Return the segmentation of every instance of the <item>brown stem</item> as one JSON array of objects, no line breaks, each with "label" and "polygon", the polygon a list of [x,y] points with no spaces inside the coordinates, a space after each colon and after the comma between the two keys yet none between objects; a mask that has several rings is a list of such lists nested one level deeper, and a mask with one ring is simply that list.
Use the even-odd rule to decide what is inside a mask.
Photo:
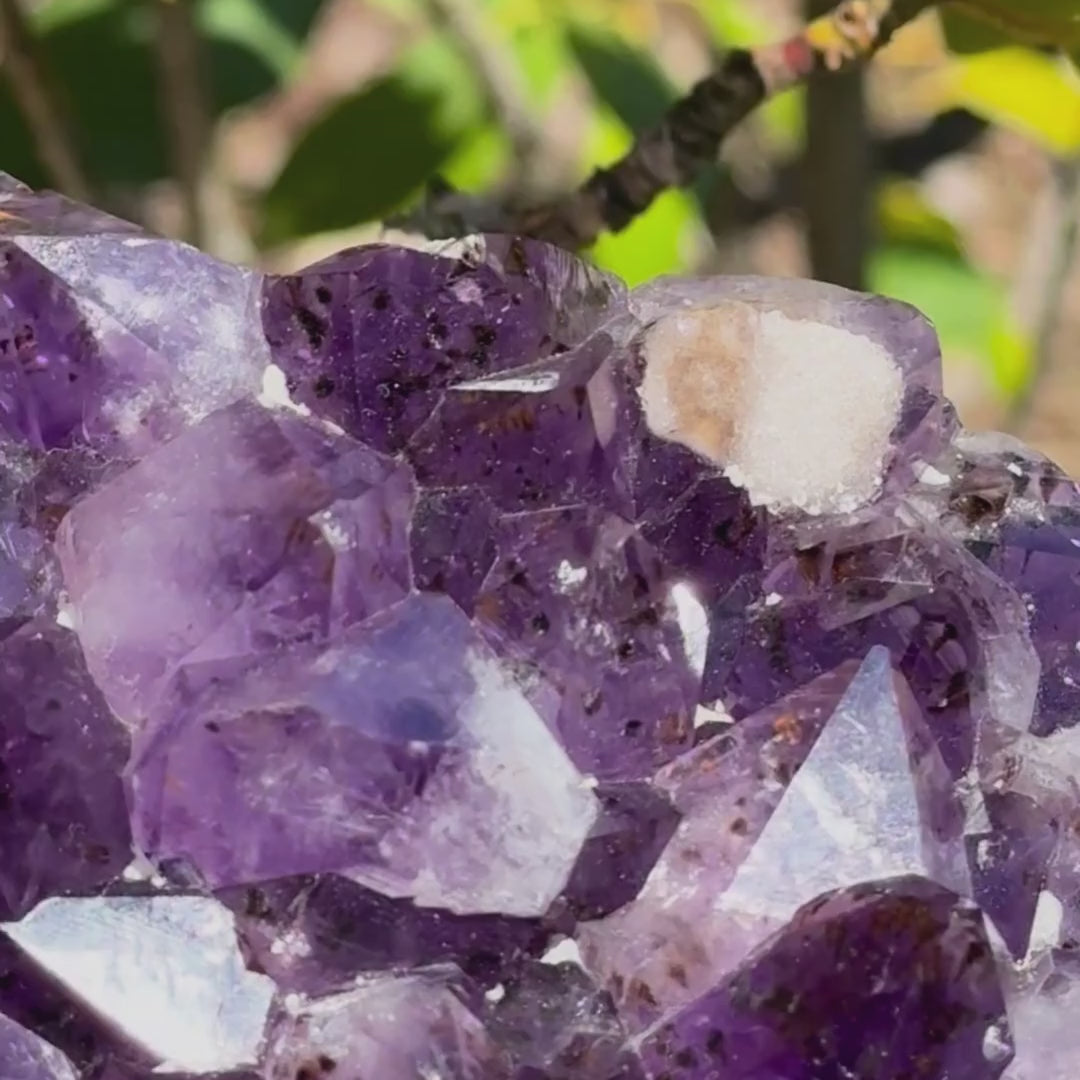
[{"label": "brown stem", "polygon": [[822,70],[836,71],[866,59],[890,40],[895,30],[930,6],[930,0],[845,0],[827,14],[807,25],[800,34],[785,42],[751,50],[729,52],[718,71],[698,83],[687,96],[675,104],[656,128],[642,135],[626,156],[614,165],[593,174],[583,187],[551,205],[520,215],[515,224],[518,230],[569,248],[588,247],[602,231],[623,229],[664,190],[690,183],[702,167],[714,160],[723,140],[735,125],[766,99]]},{"label": "brown stem", "polygon": [[68,127],[30,30],[17,0],[0,0],[0,62],[11,86],[12,92],[34,140],[39,158],[51,177],[51,181],[61,192],[81,201],[91,201],[91,190],[77,152],[75,142]]},{"label": "brown stem", "polygon": [[191,0],[154,0],[157,24],[155,38],[159,69],[161,104],[169,133],[173,171],[181,191],[185,220],[184,237],[200,247],[205,243],[207,235],[203,190],[212,126],[203,77],[199,34],[194,17],[194,6]]}]

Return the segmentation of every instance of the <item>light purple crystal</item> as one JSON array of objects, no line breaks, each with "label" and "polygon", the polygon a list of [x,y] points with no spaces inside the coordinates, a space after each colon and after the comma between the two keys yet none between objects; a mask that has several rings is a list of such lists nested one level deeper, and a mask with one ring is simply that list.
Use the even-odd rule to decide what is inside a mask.
[{"label": "light purple crystal", "polygon": [[392,896],[407,896],[463,914],[540,915],[562,889],[597,811],[595,799],[530,704],[457,607],[447,599],[419,594],[339,635],[332,646],[285,649],[231,681],[216,684],[139,742],[133,764],[132,801],[136,840],[155,857],[187,857],[210,885],[226,886],[295,874],[336,871]]},{"label": "light purple crystal", "polygon": [[57,1049],[10,1019],[0,1015],[0,1069],[6,1080],[78,1080],[77,1075],[70,1061]]},{"label": "light purple crystal", "polygon": [[270,413],[254,403],[240,403],[215,413],[81,501],[64,520],[56,543],[70,600],[88,661],[115,710],[133,726],[144,720],[156,695],[181,666],[258,657],[293,642],[317,641],[401,599],[410,587],[407,526],[414,496],[409,470],[378,454],[288,413]]},{"label": "light purple crystal", "polygon": [[685,657],[675,604],[667,593],[662,562],[625,520],[595,511],[565,509],[515,515],[494,532],[502,555],[493,566],[474,605],[476,623],[494,644],[537,672],[541,684],[534,698],[579,767],[606,780],[647,777],[656,767],[689,746],[700,685]]},{"label": "light purple crystal", "polygon": [[391,974],[368,977],[352,990],[312,1001],[297,1016],[283,1015],[268,1038],[267,1080],[294,1080],[297,1076],[337,1074],[355,1078],[368,1076],[391,1080],[409,1080],[434,1073],[449,1080],[482,1080],[508,1077],[505,1061],[470,1004],[469,991],[455,968],[434,968],[401,975]]},{"label": "light purple crystal", "polygon": [[258,393],[268,356],[257,313],[260,275],[218,262],[189,247],[149,235],[127,223],[60,198],[15,192],[4,195],[0,223],[0,425],[15,438],[42,449],[90,443],[136,453],[179,432],[185,425],[230,402]]},{"label": "light purple crystal", "polygon": [[415,250],[384,244],[352,249],[292,275],[262,277],[0,175],[0,919],[0,1073],[34,1079],[134,1080],[780,1080],[1072,1080],[1080,1066],[1080,801],[1079,490],[1053,464],[1009,438],[964,433],[943,394],[933,328],[910,307],[813,283],[746,278],[664,279],[632,291],[573,257],[530,241],[491,236]]}]

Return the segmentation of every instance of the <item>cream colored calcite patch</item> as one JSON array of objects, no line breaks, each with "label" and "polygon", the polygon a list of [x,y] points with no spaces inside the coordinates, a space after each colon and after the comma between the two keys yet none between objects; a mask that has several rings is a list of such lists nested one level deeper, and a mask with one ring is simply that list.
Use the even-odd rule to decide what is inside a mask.
[{"label": "cream colored calcite patch", "polygon": [[815,514],[852,510],[869,500],[878,489],[892,431],[898,419],[903,390],[902,375],[886,350],[871,340],[835,326],[796,318],[739,301],[727,301],[708,308],[691,309],[662,318],[649,331],[644,342],[645,371],[640,391],[648,424],[655,434],[682,444],[715,463],[757,503],[779,511],[796,509]]}]

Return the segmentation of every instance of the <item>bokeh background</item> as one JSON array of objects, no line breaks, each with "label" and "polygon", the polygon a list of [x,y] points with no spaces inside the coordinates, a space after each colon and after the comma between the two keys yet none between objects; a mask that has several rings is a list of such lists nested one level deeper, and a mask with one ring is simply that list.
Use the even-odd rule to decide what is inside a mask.
[{"label": "bokeh background", "polygon": [[[542,199],[579,183],[594,167],[612,161],[729,47],[777,40],[828,5],[813,0],[161,0],[0,0],[0,167],[34,185],[61,187],[161,232],[187,238],[222,256],[277,269],[295,268],[348,244],[395,236],[383,226],[440,183],[495,198]],[[916,303],[935,321],[945,349],[947,386],[968,426],[1001,428],[1021,435],[1075,473],[1080,473],[1080,274],[1074,254],[1080,170],[1080,79],[1067,59],[1015,45],[970,53],[931,13],[903,30],[865,72],[822,79],[769,103],[738,130],[693,190],[669,192],[621,235],[604,237],[588,255],[634,283],[666,272],[747,272],[818,277],[889,294]]]}]

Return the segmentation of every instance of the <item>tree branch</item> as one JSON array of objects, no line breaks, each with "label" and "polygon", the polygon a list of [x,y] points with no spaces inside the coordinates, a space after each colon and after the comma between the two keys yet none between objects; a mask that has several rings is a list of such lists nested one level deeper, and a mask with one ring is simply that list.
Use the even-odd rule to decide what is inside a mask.
[{"label": "tree branch", "polygon": [[818,70],[835,71],[864,60],[889,41],[897,29],[929,7],[931,0],[845,0],[829,13],[809,23],[802,32],[787,41],[751,50],[735,50],[728,54],[717,72],[698,83],[689,94],[674,105],[657,127],[641,136],[627,155],[614,165],[596,172],[579,190],[552,204],[517,216],[513,229],[571,249],[587,247],[605,230],[621,230],[668,188],[688,185],[702,167],[714,160],[724,138],[741,120],[768,98],[801,82]]},{"label": "tree branch", "polygon": [[205,243],[207,233],[203,195],[203,181],[211,135],[211,123],[203,79],[198,33],[190,0],[155,0],[156,30],[155,37],[159,70],[161,107],[168,127],[173,171],[180,188],[185,217],[185,238],[200,247]]},{"label": "tree branch", "polygon": [[76,150],[76,145],[62,113],[29,29],[17,0],[0,0],[0,62],[7,75],[13,94],[35,142],[38,155],[58,190],[76,200],[91,202],[91,190]]}]

